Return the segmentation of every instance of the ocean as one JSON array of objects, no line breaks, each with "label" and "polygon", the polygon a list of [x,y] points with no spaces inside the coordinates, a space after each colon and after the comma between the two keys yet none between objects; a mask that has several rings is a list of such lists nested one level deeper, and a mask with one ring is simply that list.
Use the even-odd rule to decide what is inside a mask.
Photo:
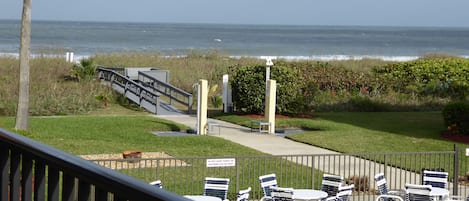
[{"label": "ocean", "polygon": [[[143,52],[157,52],[162,55],[173,56],[185,56],[192,50],[209,51],[216,51],[234,57],[249,57],[272,56],[289,59],[316,59],[320,60],[373,58],[402,61],[415,59],[426,54],[435,53],[443,53],[462,56],[469,58],[469,28],[415,27],[346,26],[306,26],[207,24],[144,23],[81,22],[49,21],[32,21],[31,50],[33,55],[56,50],[70,51],[80,58],[102,53]],[[0,20],[0,55],[18,55],[20,39],[20,22],[16,20]]]}]

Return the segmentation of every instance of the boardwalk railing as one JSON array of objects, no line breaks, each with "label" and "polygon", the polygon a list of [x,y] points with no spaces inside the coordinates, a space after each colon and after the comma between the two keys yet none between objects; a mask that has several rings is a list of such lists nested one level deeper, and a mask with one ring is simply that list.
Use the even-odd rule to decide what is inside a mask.
[{"label": "boardwalk railing", "polygon": [[192,94],[191,94],[172,85],[168,83],[163,82],[144,72],[138,72],[138,80],[145,86],[169,98],[170,100],[170,105],[174,105],[174,101],[175,101],[187,107],[188,109],[188,113],[191,113],[192,108],[193,100]]},{"label": "boardwalk railing", "polygon": [[155,92],[125,76],[119,72],[117,68],[108,68],[100,67],[97,69],[98,73],[98,78],[109,82],[114,90],[128,98],[130,100],[151,112],[157,114],[158,110],[159,102],[159,95]]},{"label": "boardwalk railing", "polygon": [[215,177],[230,178],[229,200],[235,200],[236,192],[242,189],[252,187],[251,198],[256,200],[262,197],[262,191],[259,184],[258,177],[265,174],[276,173],[279,186],[297,188],[316,189],[320,188],[323,173],[342,175],[345,179],[344,183],[353,183],[355,187],[353,201],[360,200],[373,201],[377,195],[377,190],[374,179],[374,175],[384,172],[390,189],[405,189],[405,183],[420,184],[422,179],[420,174],[423,169],[443,169],[450,173],[448,188],[451,195],[459,195],[465,197],[469,196],[469,182],[465,173],[469,171],[469,163],[466,156],[456,149],[452,151],[430,152],[396,153],[341,154],[266,156],[214,158],[161,158],[134,160],[93,160],[98,164],[132,176],[145,181],[162,180],[164,188],[179,194],[201,194],[203,189],[203,181],[205,177]]},{"label": "boardwalk railing", "polygon": [[188,108],[188,113],[191,113],[192,109],[193,99],[192,94],[184,91],[168,83],[159,80],[147,73],[139,71],[138,74],[138,81],[133,80],[124,75],[124,68],[118,68],[99,66],[97,69],[99,78],[111,83],[111,87],[118,92],[124,95],[137,104],[153,113],[157,113],[157,109],[160,103],[160,96],[164,96],[168,98],[170,102],[170,105],[174,106],[174,102],[180,103]]},{"label": "boardwalk railing", "polygon": [[55,201],[91,200],[102,201],[110,200],[117,201],[125,200],[146,201],[152,200],[157,201],[189,200],[171,192],[154,187],[138,179],[125,175],[75,156],[0,128],[0,201],[29,201],[33,200],[42,201],[44,200]]}]

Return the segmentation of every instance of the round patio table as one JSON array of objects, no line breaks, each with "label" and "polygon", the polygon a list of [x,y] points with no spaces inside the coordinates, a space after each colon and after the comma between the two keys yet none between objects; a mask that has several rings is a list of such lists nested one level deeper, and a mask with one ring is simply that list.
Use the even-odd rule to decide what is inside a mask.
[{"label": "round patio table", "polygon": [[432,187],[430,192],[430,196],[435,197],[433,198],[437,198],[437,200],[444,200],[449,197],[449,190],[448,190],[444,188]]},{"label": "round patio table", "polygon": [[329,195],[325,192],[320,190],[306,189],[294,189],[293,194],[295,200],[319,200],[327,197]]},{"label": "round patio table", "polygon": [[217,197],[212,196],[196,195],[186,195],[183,197],[185,197],[192,200],[197,201],[221,201],[223,200]]}]

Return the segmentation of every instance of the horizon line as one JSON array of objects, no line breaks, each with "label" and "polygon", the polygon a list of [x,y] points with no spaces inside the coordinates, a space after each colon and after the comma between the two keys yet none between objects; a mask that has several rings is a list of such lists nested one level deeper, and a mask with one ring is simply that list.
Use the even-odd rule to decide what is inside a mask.
[{"label": "horizon line", "polygon": [[[31,19],[32,22],[36,21],[37,22],[63,22],[86,23],[113,23],[120,24],[118,23],[141,24],[190,24],[213,25],[222,25],[245,26],[291,26],[296,27],[300,26],[323,27],[384,27],[407,28],[468,28],[469,30],[469,26],[455,26],[433,25],[432,26],[426,25],[371,25],[373,24],[367,25],[362,25],[358,24],[354,25],[339,24],[335,25],[321,24],[290,24],[258,23],[237,23],[227,22],[223,23],[215,22],[161,22],[139,21],[121,21],[99,20],[94,21],[92,20],[63,20],[57,19],[59,20],[51,19]],[[0,21],[16,21],[20,22],[22,19],[16,19],[0,18]]]}]

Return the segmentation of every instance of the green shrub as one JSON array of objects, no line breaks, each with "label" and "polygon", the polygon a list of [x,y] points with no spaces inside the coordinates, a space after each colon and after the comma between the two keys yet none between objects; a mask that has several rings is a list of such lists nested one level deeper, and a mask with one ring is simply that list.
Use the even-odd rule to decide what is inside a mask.
[{"label": "green shrub", "polygon": [[465,99],[469,94],[469,60],[461,58],[437,58],[435,59],[421,59],[413,61],[397,63],[375,68],[373,71],[377,77],[379,77],[381,82],[386,83],[387,87],[399,92],[420,95],[429,95],[443,97],[450,97],[454,99]]},{"label": "green shrub", "polygon": [[459,134],[469,135],[469,103],[465,102],[454,102],[446,105],[443,109],[443,115],[445,126],[447,126],[448,130],[454,133]]},{"label": "green shrub", "polygon": [[[233,79],[231,81],[233,105],[236,110],[249,113],[261,113],[264,111],[265,93],[265,66],[256,65],[258,66],[245,66],[232,68]],[[301,81],[298,71],[294,68],[276,65],[276,66],[271,67],[271,79],[276,80],[277,86],[276,113],[288,113],[292,112],[292,108],[296,102],[300,91]]]}]

